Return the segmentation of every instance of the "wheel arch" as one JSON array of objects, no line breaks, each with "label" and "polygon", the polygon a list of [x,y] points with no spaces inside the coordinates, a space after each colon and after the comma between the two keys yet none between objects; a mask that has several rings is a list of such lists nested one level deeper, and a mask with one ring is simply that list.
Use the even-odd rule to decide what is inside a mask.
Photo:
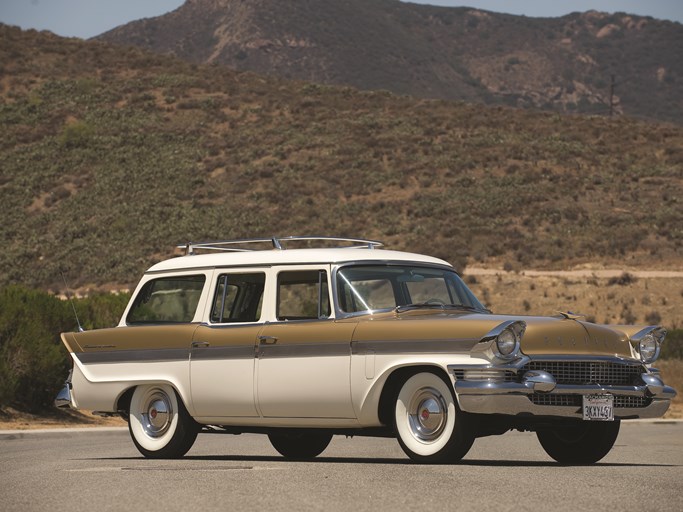
[{"label": "wheel arch", "polygon": [[179,400],[182,401],[183,405],[188,412],[190,411],[188,400],[184,395],[179,386],[171,380],[155,380],[151,381],[145,381],[132,384],[121,393],[120,393],[115,402],[115,411],[121,413],[129,414],[130,402],[136,388],[143,386],[166,385],[170,386],[175,392]]},{"label": "wheel arch", "polygon": [[444,379],[447,384],[451,386],[447,371],[442,367],[436,364],[422,363],[415,363],[393,368],[387,371],[388,374],[382,387],[376,410],[377,416],[381,424],[389,427],[393,427],[393,411],[395,404],[395,400],[402,384],[409,378],[417,373],[426,372],[433,373]]}]

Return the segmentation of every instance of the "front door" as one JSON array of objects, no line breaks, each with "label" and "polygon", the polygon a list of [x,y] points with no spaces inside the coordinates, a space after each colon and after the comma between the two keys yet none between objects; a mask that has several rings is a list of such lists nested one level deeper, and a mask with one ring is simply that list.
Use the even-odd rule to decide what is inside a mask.
[{"label": "front door", "polygon": [[350,345],[354,324],[338,323],[333,318],[329,290],[329,267],[320,266],[294,270],[283,268],[272,269],[277,277],[277,290],[276,321],[266,324],[258,336],[257,363],[257,395],[260,412],[265,417],[314,418],[355,418],[351,400],[350,381]]}]

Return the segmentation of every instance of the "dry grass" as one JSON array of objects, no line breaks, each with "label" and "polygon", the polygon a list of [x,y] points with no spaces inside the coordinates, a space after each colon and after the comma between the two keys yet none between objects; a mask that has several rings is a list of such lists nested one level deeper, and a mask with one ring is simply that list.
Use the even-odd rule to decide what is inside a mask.
[{"label": "dry grass", "polygon": [[543,316],[554,315],[559,311],[569,311],[585,315],[587,320],[598,323],[611,324],[660,324],[669,329],[680,328],[683,324],[683,277],[663,278],[645,278],[639,277],[625,285],[609,284],[609,279],[589,277],[533,277],[513,272],[502,272],[498,275],[484,275],[468,276],[465,269],[465,280],[476,295],[496,313],[511,314],[539,315]]},{"label": "dry grass", "polygon": [[51,428],[90,427],[100,427],[105,426],[112,427],[125,426],[126,424],[122,419],[117,417],[111,418],[105,418],[93,415],[87,411],[79,411],[55,409],[52,411],[39,414],[34,414],[18,411],[12,408],[4,408],[0,410],[0,430],[27,430]]}]

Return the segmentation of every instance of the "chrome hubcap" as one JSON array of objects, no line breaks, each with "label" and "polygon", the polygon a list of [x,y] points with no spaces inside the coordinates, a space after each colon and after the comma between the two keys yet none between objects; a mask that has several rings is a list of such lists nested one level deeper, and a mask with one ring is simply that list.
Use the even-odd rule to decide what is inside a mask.
[{"label": "chrome hubcap", "polygon": [[142,410],[142,427],[145,433],[150,437],[154,438],[162,436],[169,428],[172,420],[173,412],[170,400],[166,393],[160,390],[156,390],[149,395]]},{"label": "chrome hubcap", "polygon": [[437,439],[441,434],[445,427],[447,419],[447,405],[442,395],[435,388],[421,388],[414,396],[408,409],[408,419],[411,432],[414,437],[421,441],[429,442]]}]

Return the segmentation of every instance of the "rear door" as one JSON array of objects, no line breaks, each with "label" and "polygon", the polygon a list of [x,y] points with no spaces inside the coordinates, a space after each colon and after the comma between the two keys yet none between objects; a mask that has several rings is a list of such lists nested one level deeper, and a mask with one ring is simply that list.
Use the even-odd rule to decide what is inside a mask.
[{"label": "rear door", "polygon": [[256,341],[262,328],[263,300],[267,269],[250,269],[238,271],[215,271],[214,288],[208,322],[198,327],[194,334],[190,355],[190,368],[191,390],[195,417],[258,417],[255,400],[254,375]]}]

